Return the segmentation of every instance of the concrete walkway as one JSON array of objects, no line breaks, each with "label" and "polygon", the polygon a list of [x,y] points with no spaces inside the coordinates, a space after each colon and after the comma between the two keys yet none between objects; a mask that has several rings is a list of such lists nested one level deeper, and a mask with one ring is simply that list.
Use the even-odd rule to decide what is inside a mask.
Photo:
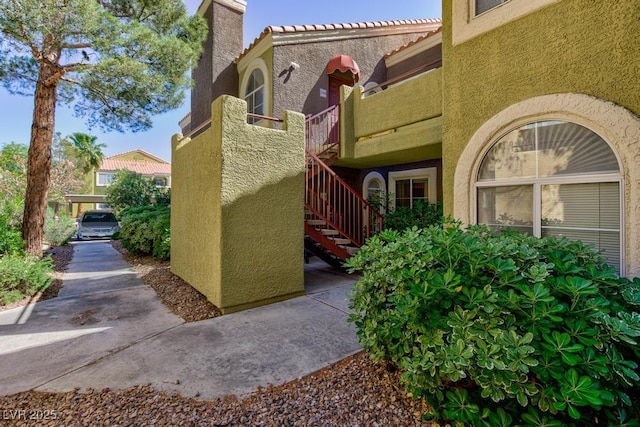
[{"label": "concrete walkway", "polygon": [[149,383],[158,389],[209,399],[229,394],[244,395],[258,387],[286,382],[320,369],[360,350],[353,326],[347,322],[348,304],[345,297],[355,279],[328,267],[319,260],[305,267],[306,296],[212,319],[186,324],[163,305],[152,289],[143,284],[131,267],[108,242],[75,242],[75,254],[63,279],[64,286],[57,298],[17,309],[0,312],[0,395],[33,389],[43,391],[69,391],[75,388],[116,389]]}]

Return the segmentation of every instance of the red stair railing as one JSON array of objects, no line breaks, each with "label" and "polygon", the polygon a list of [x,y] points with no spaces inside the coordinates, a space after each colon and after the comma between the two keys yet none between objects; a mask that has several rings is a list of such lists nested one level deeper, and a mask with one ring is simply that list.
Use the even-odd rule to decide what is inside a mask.
[{"label": "red stair railing", "polygon": [[306,192],[305,207],[320,219],[324,220],[328,225],[350,240],[358,247],[363,245],[366,239],[382,229],[383,221],[382,215],[376,210],[358,193],[352,188],[331,169],[315,154],[307,150]]},{"label": "red stair railing", "polygon": [[338,157],[340,139],[339,116],[339,105],[335,105],[317,114],[308,116],[306,120],[306,150],[322,158],[326,157],[324,153],[330,153],[329,156],[334,157]]}]

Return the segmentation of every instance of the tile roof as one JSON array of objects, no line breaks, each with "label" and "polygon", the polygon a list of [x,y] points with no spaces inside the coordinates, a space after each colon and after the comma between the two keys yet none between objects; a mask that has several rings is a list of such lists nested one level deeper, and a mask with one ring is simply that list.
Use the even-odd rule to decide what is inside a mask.
[{"label": "tile roof", "polygon": [[384,60],[410,47],[430,38],[442,32],[442,25],[436,30],[432,31],[424,35],[419,37],[415,40],[408,43],[400,47],[385,55]]},{"label": "tile roof", "polygon": [[105,158],[102,163],[99,170],[104,171],[116,171],[122,169],[129,170],[144,175],[171,175],[171,164],[167,163],[158,163],[147,161],[121,160],[109,158]]},{"label": "tile roof", "polygon": [[[122,169],[129,170],[144,175],[171,175],[171,164],[168,162],[141,149],[136,149],[105,158],[103,160],[99,169],[101,171],[116,171]],[[140,153],[158,161],[140,160],[123,160],[118,157],[132,153]]]},{"label": "tile roof", "polygon": [[151,158],[157,161],[157,162],[166,163],[170,163],[165,160],[146,151],[141,149],[133,149],[135,150],[130,150],[125,152],[116,154],[112,156],[106,157],[109,158],[115,158],[133,153],[138,153]]},{"label": "tile roof", "polygon": [[337,30],[346,29],[366,29],[390,27],[394,27],[404,25],[412,25],[435,24],[442,22],[440,18],[425,18],[427,19],[404,20],[378,21],[349,23],[327,24],[302,25],[282,26],[268,26],[262,32],[240,55],[236,60],[237,61],[243,57],[256,45],[269,34],[280,33],[297,33],[319,31]]}]

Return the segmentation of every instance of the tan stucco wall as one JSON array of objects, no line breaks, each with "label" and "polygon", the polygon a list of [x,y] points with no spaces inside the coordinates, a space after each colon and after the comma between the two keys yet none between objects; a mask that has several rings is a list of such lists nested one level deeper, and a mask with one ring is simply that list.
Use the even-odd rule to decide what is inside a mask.
[{"label": "tan stucco wall", "polygon": [[[637,43],[640,30],[640,4],[635,0],[609,2],[574,0],[563,0],[453,46],[452,37],[452,0],[443,0],[444,33],[443,38],[444,94],[443,117],[443,189],[446,212],[466,221],[472,221],[473,200],[470,185],[474,179],[472,166],[498,136],[524,122],[544,118],[571,119],[597,131],[611,144],[621,159],[625,180],[625,254],[628,274],[640,274],[638,241],[629,230],[637,230],[640,213],[638,206],[638,139],[632,124],[620,129],[620,117],[631,124],[640,113],[640,50]],[[607,110],[615,115],[601,116]],[[539,98],[556,94],[555,98]]]},{"label": "tan stucco wall", "polygon": [[173,169],[171,270],[196,288],[225,313],[231,312],[303,294],[304,290],[303,264],[304,174],[305,169],[304,146],[304,118],[301,114],[285,112],[281,131],[246,124],[246,102],[229,96],[222,96],[212,103],[212,126],[193,140],[176,135],[173,139],[172,161]]}]

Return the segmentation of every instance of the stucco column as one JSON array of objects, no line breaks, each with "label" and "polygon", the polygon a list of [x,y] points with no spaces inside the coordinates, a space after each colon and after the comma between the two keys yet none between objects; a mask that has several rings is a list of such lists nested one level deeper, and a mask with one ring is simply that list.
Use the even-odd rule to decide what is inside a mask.
[{"label": "stucco column", "polygon": [[303,268],[305,145],[304,115],[285,111],[281,130],[246,124],[246,102],[230,96],[222,96],[212,103],[212,127],[193,140],[177,141],[174,137],[172,213],[172,254],[171,270],[196,288],[225,313],[236,311],[304,294]]}]

